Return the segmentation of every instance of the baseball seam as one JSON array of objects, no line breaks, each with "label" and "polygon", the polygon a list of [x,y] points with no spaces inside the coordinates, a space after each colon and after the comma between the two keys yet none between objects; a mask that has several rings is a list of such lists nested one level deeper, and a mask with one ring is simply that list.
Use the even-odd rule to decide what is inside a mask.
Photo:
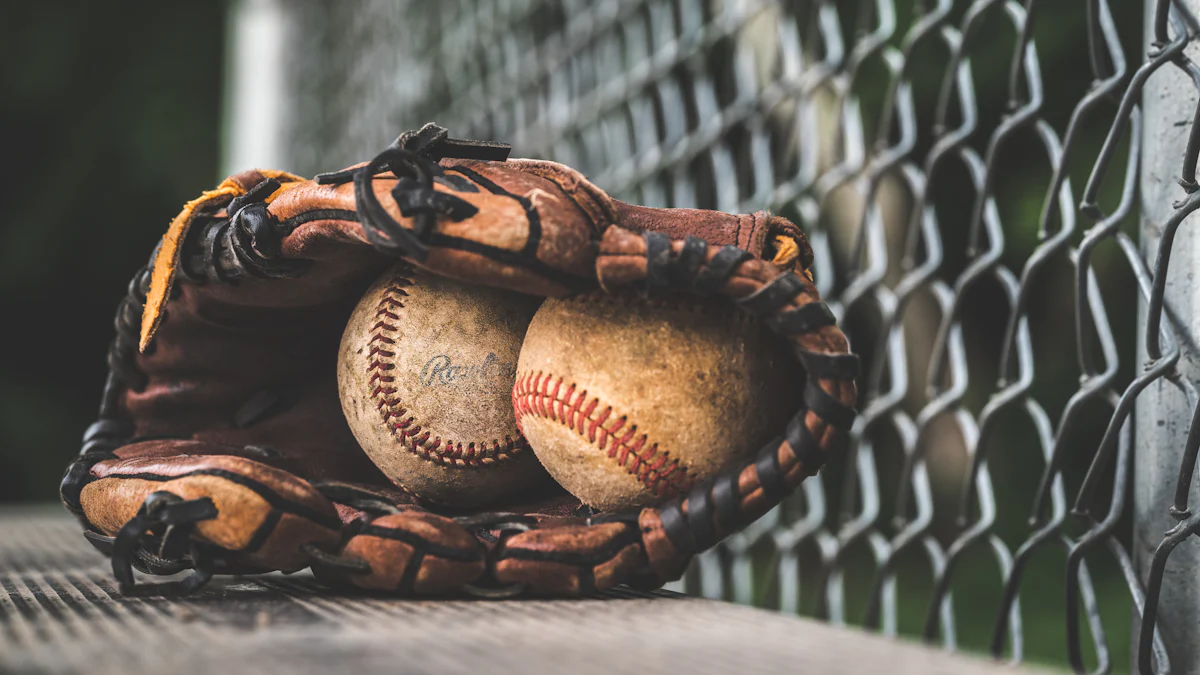
[{"label": "baseball seam", "polygon": [[506,435],[503,441],[497,439],[476,443],[444,439],[421,426],[398,395],[393,372],[396,367],[394,361],[400,318],[396,311],[405,308],[404,300],[409,294],[404,287],[416,285],[413,281],[396,273],[383,292],[376,309],[369,345],[367,372],[370,376],[367,384],[383,422],[400,445],[414,455],[445,466],[456,467],[483,467],[506,461],[529,447],[526,439],[520,435],[515,439]]},{"label": "baseball seam", "polygon": [[687,474],[687,467],[665,450],[660,450],[657,443],[650,443],[647,434],[637,434],[637,424],[630,424],[627,416],[615,414],[612,406],[602,404],[598,397],[589,398],[587,390],[578,390],[574,382],[564,387],[565,379],[538,371],[519,374],[513,392],[513,405],[519,426],[524,415],[558,422],[579,434],[623,468],[653,494],[660,497],[679,494],[690,488],[693,482]]}]

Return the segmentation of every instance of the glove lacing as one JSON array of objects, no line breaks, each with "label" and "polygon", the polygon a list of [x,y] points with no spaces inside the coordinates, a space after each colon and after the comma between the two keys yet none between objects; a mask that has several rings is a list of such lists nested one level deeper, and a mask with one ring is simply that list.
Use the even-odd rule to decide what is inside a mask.
[{"label": "glove lacing", "polygon": [[[440,217],[458,222],[474,216],[478,208],[461,198],[434,189],[435,180],[444,179],[445,175],[438,163],[439,159],[450,158],[503,161],[508,157],[510,146],[501,143],[450,139],[446,129],[431,123],[418,130],[404,133],[367,164],[352,169],[316,175],[315,181],[320,184],[340,184],[353,181],[359,218],[369,242],[380,251],[392,255],[402,255],[419,262],[425,260],[430,250],[427,244]],[[411,230],[398,223],[381,204],[373,188],[374,176],[388,171],[399,179],[391,193],[402,216],[413,219]]]}]

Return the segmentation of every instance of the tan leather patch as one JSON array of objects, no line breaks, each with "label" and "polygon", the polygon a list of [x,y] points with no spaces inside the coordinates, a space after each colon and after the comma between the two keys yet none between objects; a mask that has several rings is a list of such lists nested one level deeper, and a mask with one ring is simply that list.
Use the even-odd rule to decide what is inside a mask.
[{"label": "tan leather patch", "polygon": [[[429,551],[392,537],[378,535],[369,530],[355,536],[344,546],[343,555],[363,560],[371,566],[371,574],[350,577],[351,582],[359,587],[392,590],[397,589],[417,553],[422,554],[418,569],[413,580],[413,591],[420,594],[430,594],[448,591],[474,581],[483,575],[485,568],[484,550],[481,543],[455,522],[444,517],[422,512],[406,512],[401,514],[381,516],[370,524],[377,530],[392,530],[430,543]],[[432,551],[436,548],[456,550],[460,559],[442,558]]]},{"label": "tan leather patch", "polygon": [[[288,472],[242,457],[223,455],[191,456],[180,454],[176,456],[151,456],[99,462],[92,467],[92,474],[98,478],[119,477],[137,474],[158,476],[164,478],[177,477],[203,470],[220,470],[238,474],[267,487],[282,498],[308,507],[328,516],[331,522],[336,520],[336,514],[329,502],[307,482]],[[181,443],[179,451],[184,452],[190,447],[187,441]]]},{"label": "tan leather patch", "polygon": [[130,520],[135,516],[146,496],[158,489],[162,483],[143,480],[109,478],[94,481],[83,487],[80,496],[80,503],[89,522],[97,527],[105,534],[113,536]]},{"label": "tan leather patch", "polygon": [[458,588],[465,584],[473,583],[483,576],[486,566],[483,560],[469,562],[452,560],[427,555],[423,560],[413,584],[413,591],[418,594],[433,594],[444,593]]},{"label": "tan leather patch", "polygon": [[113,477],[100,479],[85,486],[81,494],[81,503],[89,520],[108,535],[115,535],[137,512],[146,497],[155,491],[169,491],[186,500],[210,497],[219,511],[216,518],[197,523],[195,533],[198,538],[229,550],[238,551],[247,547],[257,530],[271,511],[270,505],[261,497],[249,489],[221,477],[209,475],[193,475],[167,481],[156,481],[138,478]]},{"label": "tan leather patch", "polygon": [[[514,167],[522,171],[542,178],[554,184],[586,215],[599,232],[616,220],[616,209],[610,196],[589,181],[580,172],[561,164],[543,160],[513,158],[501,165],[490,165],[503,168]],[[490,166],[483,162],[460,161],[454,163],[470,167],[485,174],[494,173],[487,170]]]},{"label": "tan leather patch", "polygon": [[343,556],[364,560],[371,566],[371,574],[349,576],[354,585],[364,588],[384,590],[396,590],[413,555],[413,548],[402,541],[366,535],[359,535],[352,538],[343,549]]},{"label": "tan leather patch", "polygon": [[386,516],[373,522],[377,524],[402,529],[433,543],[443,546],[468,550],[475,550],[481,547],[480,542],[462,527],[449,518],[430,513],[418,511],[411,511],[398,515]]},{"label": "tan leather patch", "polygon": [[292,572],[308,567],[310,560],[301,547],[307,544],[313,544],[324,550],[330,550],[338,544],[340,537],[340,531],[320,526],[301,516],[284,512],[265,540],[258,549],[247,556],[247,562],[281,570],[285,572]]},{"label": "tan leather patch", "polygon": [[580,568],[574,565],[548,561],[506,559],[495,563],[495,578],[503,583],[527,583],[536,594],[562,595],[579,595],[582,589],[580,581]]},{"label": "tan leather patch", "polygon": [[545,552],[558,551],[569,551],[580,554],[589,554],[604,548],[611,542],[627,532],[630,525],[619,522],[591,525],[564,525],[543,529],[536,529],[512,536],[506,544],[506,548]]},{"label": "tan leather patch", "polygon": [[[568,554],[580,558],[578,565],[556,562],[552,560],[530,560],[517,557],[504,558],[496,564],[497,578],[506,582],[521,582],[529,584],[535,593],[560,593],[577,594],[583,590],[581,574],[591,566],[596,588],[603,589],[622,583],[635,571],[645,566],[645,557],[634,535],[633,524],[613,522],[594,525],[561,525],[544,529],[537,529],[512,536],[504,545],[505,552],[519,556],[518,551],[546,553],[550,557],[556,554]],[[617,548],[623,540],[629,543],[625,546]]]},{"label": "tan leather patch", "polygon": [[639,545],[632,544],[623,548],[610,560],[597,565],[593,570],[595,586],[599,590],[610,588],[624,582],[634,572],[646,565],[646,555]]}]

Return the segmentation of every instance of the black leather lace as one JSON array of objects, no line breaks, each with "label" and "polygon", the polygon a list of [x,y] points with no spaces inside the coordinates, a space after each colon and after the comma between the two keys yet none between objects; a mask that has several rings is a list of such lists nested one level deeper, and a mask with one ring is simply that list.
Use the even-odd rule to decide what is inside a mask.
[{"label": "black leather lace", "polygon": [[[353,181],[358,216],[370,243],[382,252],[422,261],[429,255],[428,241],[439,218],[460,221],[475,215],[477,209],[467,201],[448,193],[434,190],[435,179],[445,176],[437,161],[446,158],[474,159],[493,161],[506,161],[511,146],[500,143],[452,139],[447,136],[447,130],[434,124],[427,124],[419,130],[404,133],[372,160],[361,167],[319,175],[314,179],[321,184],[338,184]],[[399,179],[390,192],[402,216],[411,219],[411,228],[406,228],[396,221],[378,199],[373,184],[375,176],[389,172]]]}]

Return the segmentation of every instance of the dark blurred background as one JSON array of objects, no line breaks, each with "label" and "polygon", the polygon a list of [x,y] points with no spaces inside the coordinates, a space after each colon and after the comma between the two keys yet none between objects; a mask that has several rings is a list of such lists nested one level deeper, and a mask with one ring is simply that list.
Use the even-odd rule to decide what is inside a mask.
[{"label": "dark blurred background", "polygon": [[115,7],[103,2],[7,3],[0,10],[0,201],[0,324],[3,335],[3,366],[0,370],[0,502],[56,499],[60,475],[79,445],[80,434],[95,417],[106,370],[105,354],[112,332],[112,315],[133,273],[144,263],[179,206],[217,183],[226,23],[226,2],[165,3],[140,0]]}]

